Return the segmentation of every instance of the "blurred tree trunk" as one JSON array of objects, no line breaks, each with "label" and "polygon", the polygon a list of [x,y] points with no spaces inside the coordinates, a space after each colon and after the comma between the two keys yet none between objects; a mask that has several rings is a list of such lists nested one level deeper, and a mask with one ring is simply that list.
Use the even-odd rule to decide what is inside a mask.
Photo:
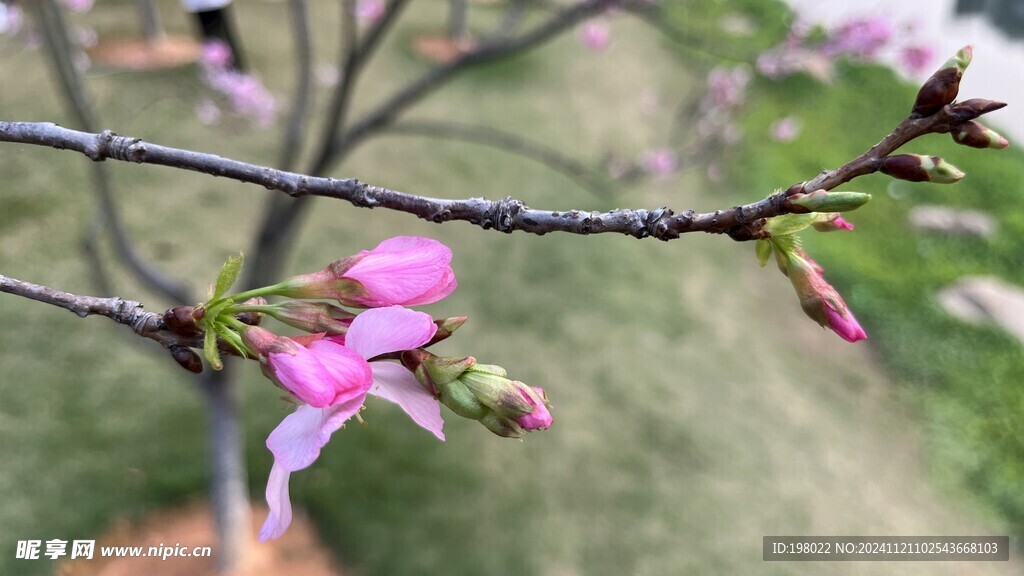
[{"label": "blurred tree trunk", "polygon": [[249,549],[251,524],[248,488],[244,450],[244,436],[240,422],[237,392],[237,379],[226,364],[222,371],[208,371],[204,373],[200,386],[205,396],[208,422],[207,439],[211,480],[211,499],[219,545],[216,556],[218,570],[225,574],[242,568]]},{"label": "blurred tree trunk", "polygon": [[150,44],[158,43],[164,39],[164,31],[160,19],[159,13],[154,0],[135,0],[137,8],[140,26],[144,37]]}]

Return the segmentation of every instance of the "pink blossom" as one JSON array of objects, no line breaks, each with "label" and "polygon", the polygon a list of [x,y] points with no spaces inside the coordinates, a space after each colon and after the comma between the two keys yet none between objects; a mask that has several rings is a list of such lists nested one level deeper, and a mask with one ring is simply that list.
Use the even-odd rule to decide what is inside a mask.
[{"label": "pink blossom", "polygon": [[200,58],[200,63],[204,66],[215,68],[227,68],[233,61],[233,54],[229,45],[222,40],[216,39],[203,42]]},{"label": "pink blossom", "polygon": [[531,387],[538,397],[535,398],[520,389],[520,395],[533,407],[533,411],[517,419],[517,423],[525,430],[545,430],[550,427],[553,422],[553,418],[548,409],[545,400],[545,394],[542,388],[538,387]]},{"label": "pink blossom", "polygon": [[0,2],[0,34],[15,34],[21,29],[23,21],[23,14],[19,5],[10,5]]},{"label": "pink blossom", "polygon": [[598,52],[606,50],[611,45],[610,27],[609,23],[603,19],[594,19],[583,24],[578,33],[579,41],[587,48],[593,51]]},{"label": "pink blossom", "polygon": [[320,340],[304,345],[293,339],[276,335],[262,328],[252,327],[245,331],[243,337],[245,344],[259,355],[264,374],[298,399],[314,407],[322,408],[358,397],[364,397],[372,381],[370,367],[358,353],[337,343],[326,340]]},{"label": "pink blossom", "polygon": [[458,286],[450,265],[452,254],[448,247],[432,239],[408,236],[399,236],[384,241],[371,251],[362,251],[356,255],[336,261],[320,272],[294,277],[286,282],[280,294],[296,298],[336,298],[342,305],[369,308],[395,305],[412,306],[429,304],[443,299]]},{"label": "pink blossom", "polygon": [[89,11],[93,6],[95,0],[63,0],[64,5],[71,11],[80,13]]},{"label": "pink blossom", "polygon": [[736,107],[744,101],[746,94],[746,88],[750,80],[750,75],[746,68],[742,67],[727,68],[723,67],[716,67],[709,72],[707,80],[708,86],[707,102],[710,107],[722,109]]},{"label": "pink blossom", "polygon": [[894,31],[892,24],[887,18],[880,17],[851,20],[834,31],[831,38],[822,46],[822,52],[827,55],[844,55],[848,54],[862,58],[873,58],[884,45],[892,38]]},{"label": "pink blossom", "polygon": [[643,159],[643,165],[646,171],[651,174],[663,178],[675,173],[678,169],[678,157],[674,151],[666,148],[651,150],[645,153]]},{"label": "pink blossom", "polygon": [[355,14],[358,21],[361,25],[373,24],[382,18],[385,12],[385,5],[383,0],[359,0],[356,5]]},{"label": "pink blossom", "polygon": [[[358,412],[365,399],[365,391],[362,396],[352,394],[341,397],[329,406],[321,408],[304,405],[285,418],[267,439],[267,446],[274,456],[274,463],[267,483],[266,496],[270,512],[260,532],[260,541],[280,537],[288,528],[292,517],[288,485],[291,473],[310,466],[318,457],[322,448],[346,420]],[[365,361],[386,353],[418,348],[431,340],[437,328],[429,315],[395,306],[365,311],[355,318],[346,335],[328,338],[309,345],[331,346],[351,351]],[[440,404],[402,365],[385,361],[369,362],[372,373],[372,384],[368,392],[398,405],[418,424],[444,441]]]},{"label": "pink blossom", "polygon": [[798,118],[791,116],[786,116],[772,123],[769,129],[769,132],[773,140],[780,142],[788,142],[793,140],[799,135],[802,128],[801,122]]},{"label": "pink blossom", "polygon": [[899,53],[899,59],[900,63],[907,72],[913,74],[917,74],[927,71],[935,56],[935,50],[932,46],[926,45],[909,45],[903,47]]}]

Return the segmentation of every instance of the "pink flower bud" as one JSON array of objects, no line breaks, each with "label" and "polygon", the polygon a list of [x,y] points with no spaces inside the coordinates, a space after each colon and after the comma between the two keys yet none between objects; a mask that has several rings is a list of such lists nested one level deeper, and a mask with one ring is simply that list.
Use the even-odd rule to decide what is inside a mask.
[{"label": "pink flower bud", "polygon": [[525,430],[544,430],[550,427],[553,422],[553,419],[547,406],[546,396],[542,388],[536,387],[530,387],[535,394],[532,395],[521,389],[520,393],[527,402],[533,407],[533,411],[517,419],[517,423]]},{"label": "pink flower bud", "polygon": [[336,261],[319,272],[295,277],[285,282],[279,294],[295,298],[332,298],[347,306],[371,308],[396,305],[411,306],[433,303],[449,295],[458,285],[450,265],[452,254],[449,248],[437,241],[420,237],[402,236],[386,240],[370,251],[363,251],[356,255]]},{"label": "pink flower bud", "polygon": [[820,213],[815,221],[810,225],[816,230],[820,232],[828,232],[840,230],[854,230],[854,225],[846,220],[838,213]]},{"label": "pink flower bud", "polygon": [[385,14],[385,5],[383,0],[358,0],[355,10],[355,15],[360,25],[367,25],[376,23]]},{"label": "pink flower bud", "polygon": [[808,316],[822,326],[828,327],[845,340],[849,342],[855,342],[867,338],[866,334],[854,317],[837,291],[827,283],[819,271],[810,263],[795,253],[786,254],[787,274],[799,298],[802,309]]}]

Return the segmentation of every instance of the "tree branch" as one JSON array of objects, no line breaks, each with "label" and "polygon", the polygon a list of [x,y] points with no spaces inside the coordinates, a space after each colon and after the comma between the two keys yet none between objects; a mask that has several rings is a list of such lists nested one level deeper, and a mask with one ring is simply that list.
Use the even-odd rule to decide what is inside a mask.
[{"label": "tree branch", "polygon": [[155,145],[136,138],[119,136],[109,131],[93,134],[66,129],[50,123],[0,122],[0,141],[16,142],[79,151],[95,161],[111,159],[181,168],[256,184],[296,197],[319,196],[345,200],[358,207],[373,208],[380,207],[409,213],[437,223],[459,220],[507,233],[518,230],[532,233],[565,232],[578,234],[621,233],[639,238],[652,237],[669,241],[689,232],[725,234],[740,242],[767,236],[762,229],[765,219],[790,212],[787,196],[821,189],[830,190],[859,176],[879,171],[883,158],[906,143],[926,134],[943,133],[983,114],[1004,107],[1002,103],[980,100],[970,100],[945,106],[929,117],[909,117],[879,143],[849,163],[753,203],[705,213],[688,210],[678,213],[670,209],[618,209],[607,212],[532,210],[521,201],[509,197],[499,200],[476,198],[457,200],[423,197],[364,183],[354,178],[338,179],[309,176],[269,168],[207,154]]},{"label": "tree branch", "polygon": [[188,347],[202,347],[202,339],[181,336],[164,328],[161,315],[156,313],[144,311],[141,303],[116,297],[103,298],[73,294],[48,287],[0,275],[0,292],[13,294],[66,309],[83,318],[92,315],[98,315],[107,317],[119,324],[129,326],[137,335],[154,340],[166,348],[176,345]]}]

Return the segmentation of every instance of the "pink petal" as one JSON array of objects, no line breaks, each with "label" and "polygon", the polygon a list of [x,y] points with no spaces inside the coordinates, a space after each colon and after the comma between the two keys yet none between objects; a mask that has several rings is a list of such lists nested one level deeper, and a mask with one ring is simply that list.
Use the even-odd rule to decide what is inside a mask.
[{"label": "pink petal", "polygon": [[259,538],[261,542],[271,539],[275,539],[283,535],[291,523],[292,515],[288,486],[290,473],[275,462],[269,476],[266,491],[266,498],[270,511],[259,533]]},{"label": "pink petal", "polygon": [[268,353],[268,360],[269,366],[274,376],[283,387],[299,399],[315,407],[325,407],[332,403],[336,395],[336,391],[333,383],[334,379],[331,374],[320,362],[314,353],[310,350],[299,346],[294,355],[286,353]]},{"label": "pink petal", "polygon": [[433,292],[451,271],[450,264],[452,256],[451,250],[442,243],[426,238],[403,236],[386,240],[371,251],[363,253],[364,257],[345,272],[344,276],[358,281],[365,287],[369,294],[364,303],[368,308],[413,302],[427,303],[439,300],[448,294]]},{"label": "pink petal", "polygon": [[345,338],[346,346],[356,351],[364,358],[368,360],[385,353],[414,349],[428,342],[433,336],[438,328],[430,315],[397,306],[392,306],[385,308],[377,308],[364,311],[353,320]]},{"label": "pink petal", "polygon": [[329,440],[332,433],[339,429],[344,422],[358,411],[362,404],[362,398],[327,408],[316,408],[306,405],[298,407],[296,411],[286,417],[271,433],[266,442],[268,448],[275,456],[275,465],[289,472],[300,470],[312,464],[319,455],[322,448]]},{"label": "pink petal", "polygon": [[320,362],[333,377],[335,394],[331,404],[345,403],[357,399],[362,399],[372,384],[372,372],[370,366],[356,351],[328,340],[320,340],[309,344],[309,349],[315,352]]},{"label": "pink petal", "polygon": [[439,440],[446,440],[442,430],[444,424],[440,410],[440,404],[402,365],[386,362],[375,362],[370,364],[373,370],[374,384],[369,393],[398,405],[412,418],[415,423],[434,434]]},{"label": "pink petal", "polygon": [[826,312],[828,319],[830,328],[838,335],[845,340],[851,343],[866,339],[867,337],[866,333],[851,313],[847,311],[848,318],[844,318],[841,314],[830,307],[826,306]]},{"label": "pink petal", "polygon": [[403,303],[406,306],[418,306],[430,304],[438,301],[450,295],[458,286],[454,273],[449,266],[442,277],[435,286],[419,297],[410,300]]}]

